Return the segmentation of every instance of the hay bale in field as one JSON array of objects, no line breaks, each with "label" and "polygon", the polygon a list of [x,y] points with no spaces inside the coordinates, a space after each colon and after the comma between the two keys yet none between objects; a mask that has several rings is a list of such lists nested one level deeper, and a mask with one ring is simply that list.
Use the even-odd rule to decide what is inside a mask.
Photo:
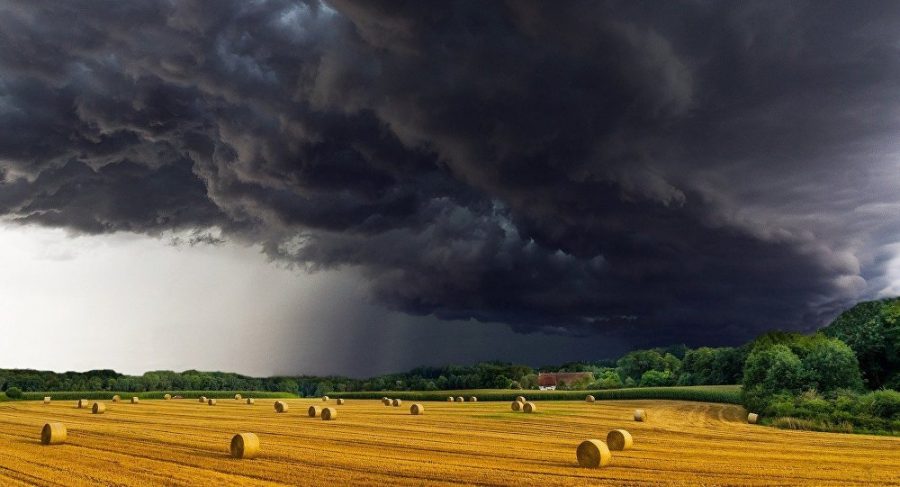
[{"label": "hay bale in field", "polygon": [[592,395],[587,395],[585,400],[586,400],[587,403],[594,403],[595,401],[595,397]]},{"label": "hay bale in field", "polygon": [[327,402],[329,399],[329,397],[327,396],[323,396],[322,399],[323,402]]},{"label": "hay bale in field", "polygon": [[92,406],[92,413],[95,414],[102,414],[104,413],[106,409],[105,404],[97,402],[94,402]]},{"label": "hay bale in field", "polygon": [[132,405],[133,404],[138,404],[139,402],[139,397],[135,397],[137,396],[133,397],[132,397],[130,401]]},{"label": "hay bale in field", "polygon": [[205,403],[207,402],[207,398],[205,396],[201,396],[200,398],[199,396],[199,403]]},{"label": "hay bale in field", "polygon": [[645,410],[641,409],[636,409],[634,412],[634,421],[641,422],[645,421],[647,416]]},{"label": "hay bale in field", "polygon": [[210,406],[214,406],[217,404],[217,400],[213,398],[209,398],[211,399],[208,399],[207,404]]},{"label": "hay bale in field", "polygon": [[61,444],[65,442],[67,438],[67,431],[64,423],[54,422],[52,423],[46,423],[43,427],[41,433],[41,443],[44,445],[48,445]]},{"label": "hay bale in field", "polygon": [[260,444],[257,435],[250,433],[241,433],[233,436],[230,445],[230,453],[233,458],[244,459],[252,459],[258,455],[260,448]]},{"label": "hay bale in field", "polygon": [[250,405],[254,405],[255,404],[255,400],[252,398],[247,398],[246,400],[246,404]]},{"label": "hay bale in field", "polygon": [[388,398],[384,398],[383,401],[382,401],[385,406],[391,406],[392,404],[392,400]]},{"label": "hay bale in field", "polygon": [[523,403],[519,401],[514,401],[511,403],[511,407],[512,411],[517,412],[521,411]]},{"label": "hay bale in field", "polygon": [[515,399],[515,401],[519,402],[524,403],[526,402],[526,398],[522,396],[517,396]]},{"label": "hay bale in field", "polygon": [[310,406],[308,409],[308,416],[314,418],[320,416],[321,412],[321,408],[317,406]]},{"label": "hay bale in field", "polygon": [[382,402],[389,400],[389,398],[385,396],[386,397],[382,397]]},{"label": "hay bale in field", "polygon": [[240,394],[235,394],[234,399],[236,400],[240,400],[242,399],[242,395]]},{"label": "hay bale in field", "polygon": [[455,398],[453,396],[449,396],[447,399],[448,402],[455,402]]},{"label": "hay bale in field", "polygon": [[337,415],[337,409],[335,408],[327,407],[322,410],[321,416],[323,420],[332,420],[336,419]]},{"label": "hay bale in field", "polygon": [[460,397],[457,397],[455,402],[463,402],[465,401],[463,397],[462,396],[458,396]]},{"label": "hay bale in field", "polygon": [[628,431],[621,429],[617,429],[609,432],[607,436],[606,443],[609,449],[609,450],[618,451],[630,449],[633,444],[633,438]]},{"label": "hay bale in field", "polygon": [[469,402],[477,402],[477,397],[473,396],[470,396],[468,399]]},{"label": "hay bale in field", "polygon": [[749,424],[756,424],[758,420],[758,414],[754,413],[749,413],[748,416],[747,420]]},{"label": "hay bale in field", "polygon": [[43,398],[43,403],[46,404],[50,404],[51,400],[51,397],[47,396]]},{"label": "hay bale in field", "polygon": [[289,410],[288,404],[283,401],[276,401],[274,404],[274,408],[277,413],[285,413]]},{"label": "hay bale in field", "polygon": [[171,400],[172,398],[171,394],[168,394],[168,393],[163,396],[164,400]]},{"label": "hay bale in field", "polygon": [[413,415],[420,415],[424,414],[424,407],[420,404],[413,404],[410,408],[410,413]]},{"label": "hay bale in field", "polygon": [[577,460],[580,466],[588,468],[597,468],[605,466],[609,464],[612,456],[607,446],[602,441],[593,439],[584,441],[577,447],[576,454]]},{"label": "hay bale in field", "polygon": [[392,404],[394,407],[398,407],[402,405],[402,400],[400,399],[393,399]]},{"label": "hay bale in field", "polygon": [[535,404],[531,402],[526,402],[523,406],[522,408],[525,413],[531,413],[535,412],[537,408]]},{"label": "hay bale in field", "polygon": [[115,403],[119,402],[121,399],[119,395],[114,395],[111,400]]},{"label": "hay bale in field", "polygon": [[336,400],[337,405],[343,405],[345,402],[345,400],[341,398],[340,398]]},{"label": "hay bale in field", "polygon": [[87,399],[79,399],[76,404],[76,408],[80,409],[88,407],[89,403]]}]

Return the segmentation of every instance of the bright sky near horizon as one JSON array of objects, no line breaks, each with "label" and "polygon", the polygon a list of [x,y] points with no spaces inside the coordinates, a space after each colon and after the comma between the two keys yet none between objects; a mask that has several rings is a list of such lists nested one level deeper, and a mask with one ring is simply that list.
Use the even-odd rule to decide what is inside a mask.
[{"label": "bright sky near horizon", "polygon": [[[223,370],[259,376],[282,374],[342,374],[364,377],[428,364],[437,365],[499,359],[538,364],[556,362],[556,350],[562,348],[583,359],[593,358],[593,341],[540,334],[518,335],[502,324],[447,322],[389,312],[367,301],[362,288],[348,272],[304,273],[267,260],[258,248],[235,245],[173,245],[171,236],[162,239],[124,234],[97,236],[71,236],[62,230],[0,225],[0,324],[4,336],[0,343],[0,368],[28,368],[59,371],[110,368],[135,375],[150,370]],[[432,343],[450,343],[456,346],[436,349]]]}]

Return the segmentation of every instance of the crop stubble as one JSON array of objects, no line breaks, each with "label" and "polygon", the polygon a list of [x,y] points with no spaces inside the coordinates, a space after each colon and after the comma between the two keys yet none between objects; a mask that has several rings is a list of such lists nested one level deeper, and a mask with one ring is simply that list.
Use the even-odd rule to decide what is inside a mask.
[{"label": "crop stubble", "polygon": [[[900,485],[900,438],[790,431],[746,424],[746,413],[740,406],[676,401],[599,401],[591,405],[581,401],[542,401],[536,414],[513,413],[506,402],[426,403],[428,414],[414,417],[404,408],[384,408],[378,400],[347,400],[335,422],[309,418],[305,409],[322,401],[318,399],[289,399],[289,413],[275,414],[272,400],[259,399],[255,405],[229,401],[212,408],[190,401],[146,400],[137,405],[107,403],[106,415],[94,415],[67,402],[9,402],[0,404],[0,484],[5,485],[171,484],[224,483],[235,485],[309,484],[318,482],[364,484],[387,483],[407,485],[483,484],[576,485],[600,481],[629,484],[729,484]],[[626,428],[635,439],[632,450],[613,452],[612,464],[602,469],[578,468],[574,450],[585,438],[605,439],[609,429]],[[240,431],[257,433],[262,447],[258,459],[232,460],[228,450],[231,437]],[[65,445],[41,446],[40,427],[51,420],[65,423],[69,436]],[[642,408],[648,411],[648,422],[633,422],[633,410]]]}]

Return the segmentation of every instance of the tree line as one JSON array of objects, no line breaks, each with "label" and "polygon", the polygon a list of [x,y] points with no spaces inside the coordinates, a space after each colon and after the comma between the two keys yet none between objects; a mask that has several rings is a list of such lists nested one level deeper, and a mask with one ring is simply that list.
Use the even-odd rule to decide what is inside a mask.
[{"label": "tree line", "polygon": [[559,389],[609,389],[627,387],[682,385],[733,384],[739,382],[741,362],[747,353],[746,348],[707,348],[689,349],[683,346],[630,352],[617,361],[575,362],[557,366],[547,366],[537,369],[526,365],[497,362],[485,362],[467,366],[446,366],[418,367],[406,372],[389,374],[363,379],[345,377],[289,376],[258,378],[227,372],[207,372],[192,370],[182,372],[152,371],[139,376],[127,375],[111,370],[97,370],[59,373],[26,369],[0,369],[0,390],[7,391],[11,389],[26,392],[78,391],[111,391],[134,392],[183,390],[252,390],[296,393],[301,396],[319,396],[329,392],[388,391],[427,391],[473,389],[538,389],[538,371],[593,372],[595,380],[559,385]]},{"label": "tree line", "polygon": [[685,385],[742,384],[743,402],[748,409],[762,413],[767,418],[789,418],[804,421],[807,429],[843,430],[854,429],[874,432],[900,431],[900,346],[900,298],[861,303],[844,312],[829,325],[813,336],[771,331],[740,347],[703,347],[691,349],[683,345],[633,351],[616,360],[570,363],[536,369],[526,365],[497,362],[487,362],[466,366],[418,367],[406,372],[361,379],[337,376],[288,376],[257,378],[232,373],[189,370],[184,372],[152,371],[139,376],[121,374],[111,370],[60,373],[18,369],[0,369],[0,390],[13,398],[22,392],[87,391],[111,391],[134,392],[185,390],[249,390],[296,393],[302,397],[319,396],[332,392],[393,391],[430,391],[472,389],[537,389],[539,371],[592,372],[593,378],[570,384],[558,384],[559,389],[588,390]]}]

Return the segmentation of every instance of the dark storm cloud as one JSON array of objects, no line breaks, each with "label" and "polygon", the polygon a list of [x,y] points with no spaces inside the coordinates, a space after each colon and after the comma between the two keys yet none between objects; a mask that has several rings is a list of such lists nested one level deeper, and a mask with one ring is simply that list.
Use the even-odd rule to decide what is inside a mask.
[{"label": "dark storm cloud", "polygon": [[204,229],[218,227],[228,238],[261,243],[269,256],[313,269],[352,266],[367,280],[372,296],[393,309],[442,318],[505,322],[522,331],[622,334],[637,342],[730,342],[772,327],[809,329],[854,298],[878,293],[881,284],[900,228],[896,215],[870,209],[900,202],[894,133],[898,128],[900,12],[896,3],[867,3],[861,6],[785,3],[491,2],[341,2],[11,2],[0,8],[0,208],[8,219],[91,232],[129,231],[155,234],[174,228]]}]

